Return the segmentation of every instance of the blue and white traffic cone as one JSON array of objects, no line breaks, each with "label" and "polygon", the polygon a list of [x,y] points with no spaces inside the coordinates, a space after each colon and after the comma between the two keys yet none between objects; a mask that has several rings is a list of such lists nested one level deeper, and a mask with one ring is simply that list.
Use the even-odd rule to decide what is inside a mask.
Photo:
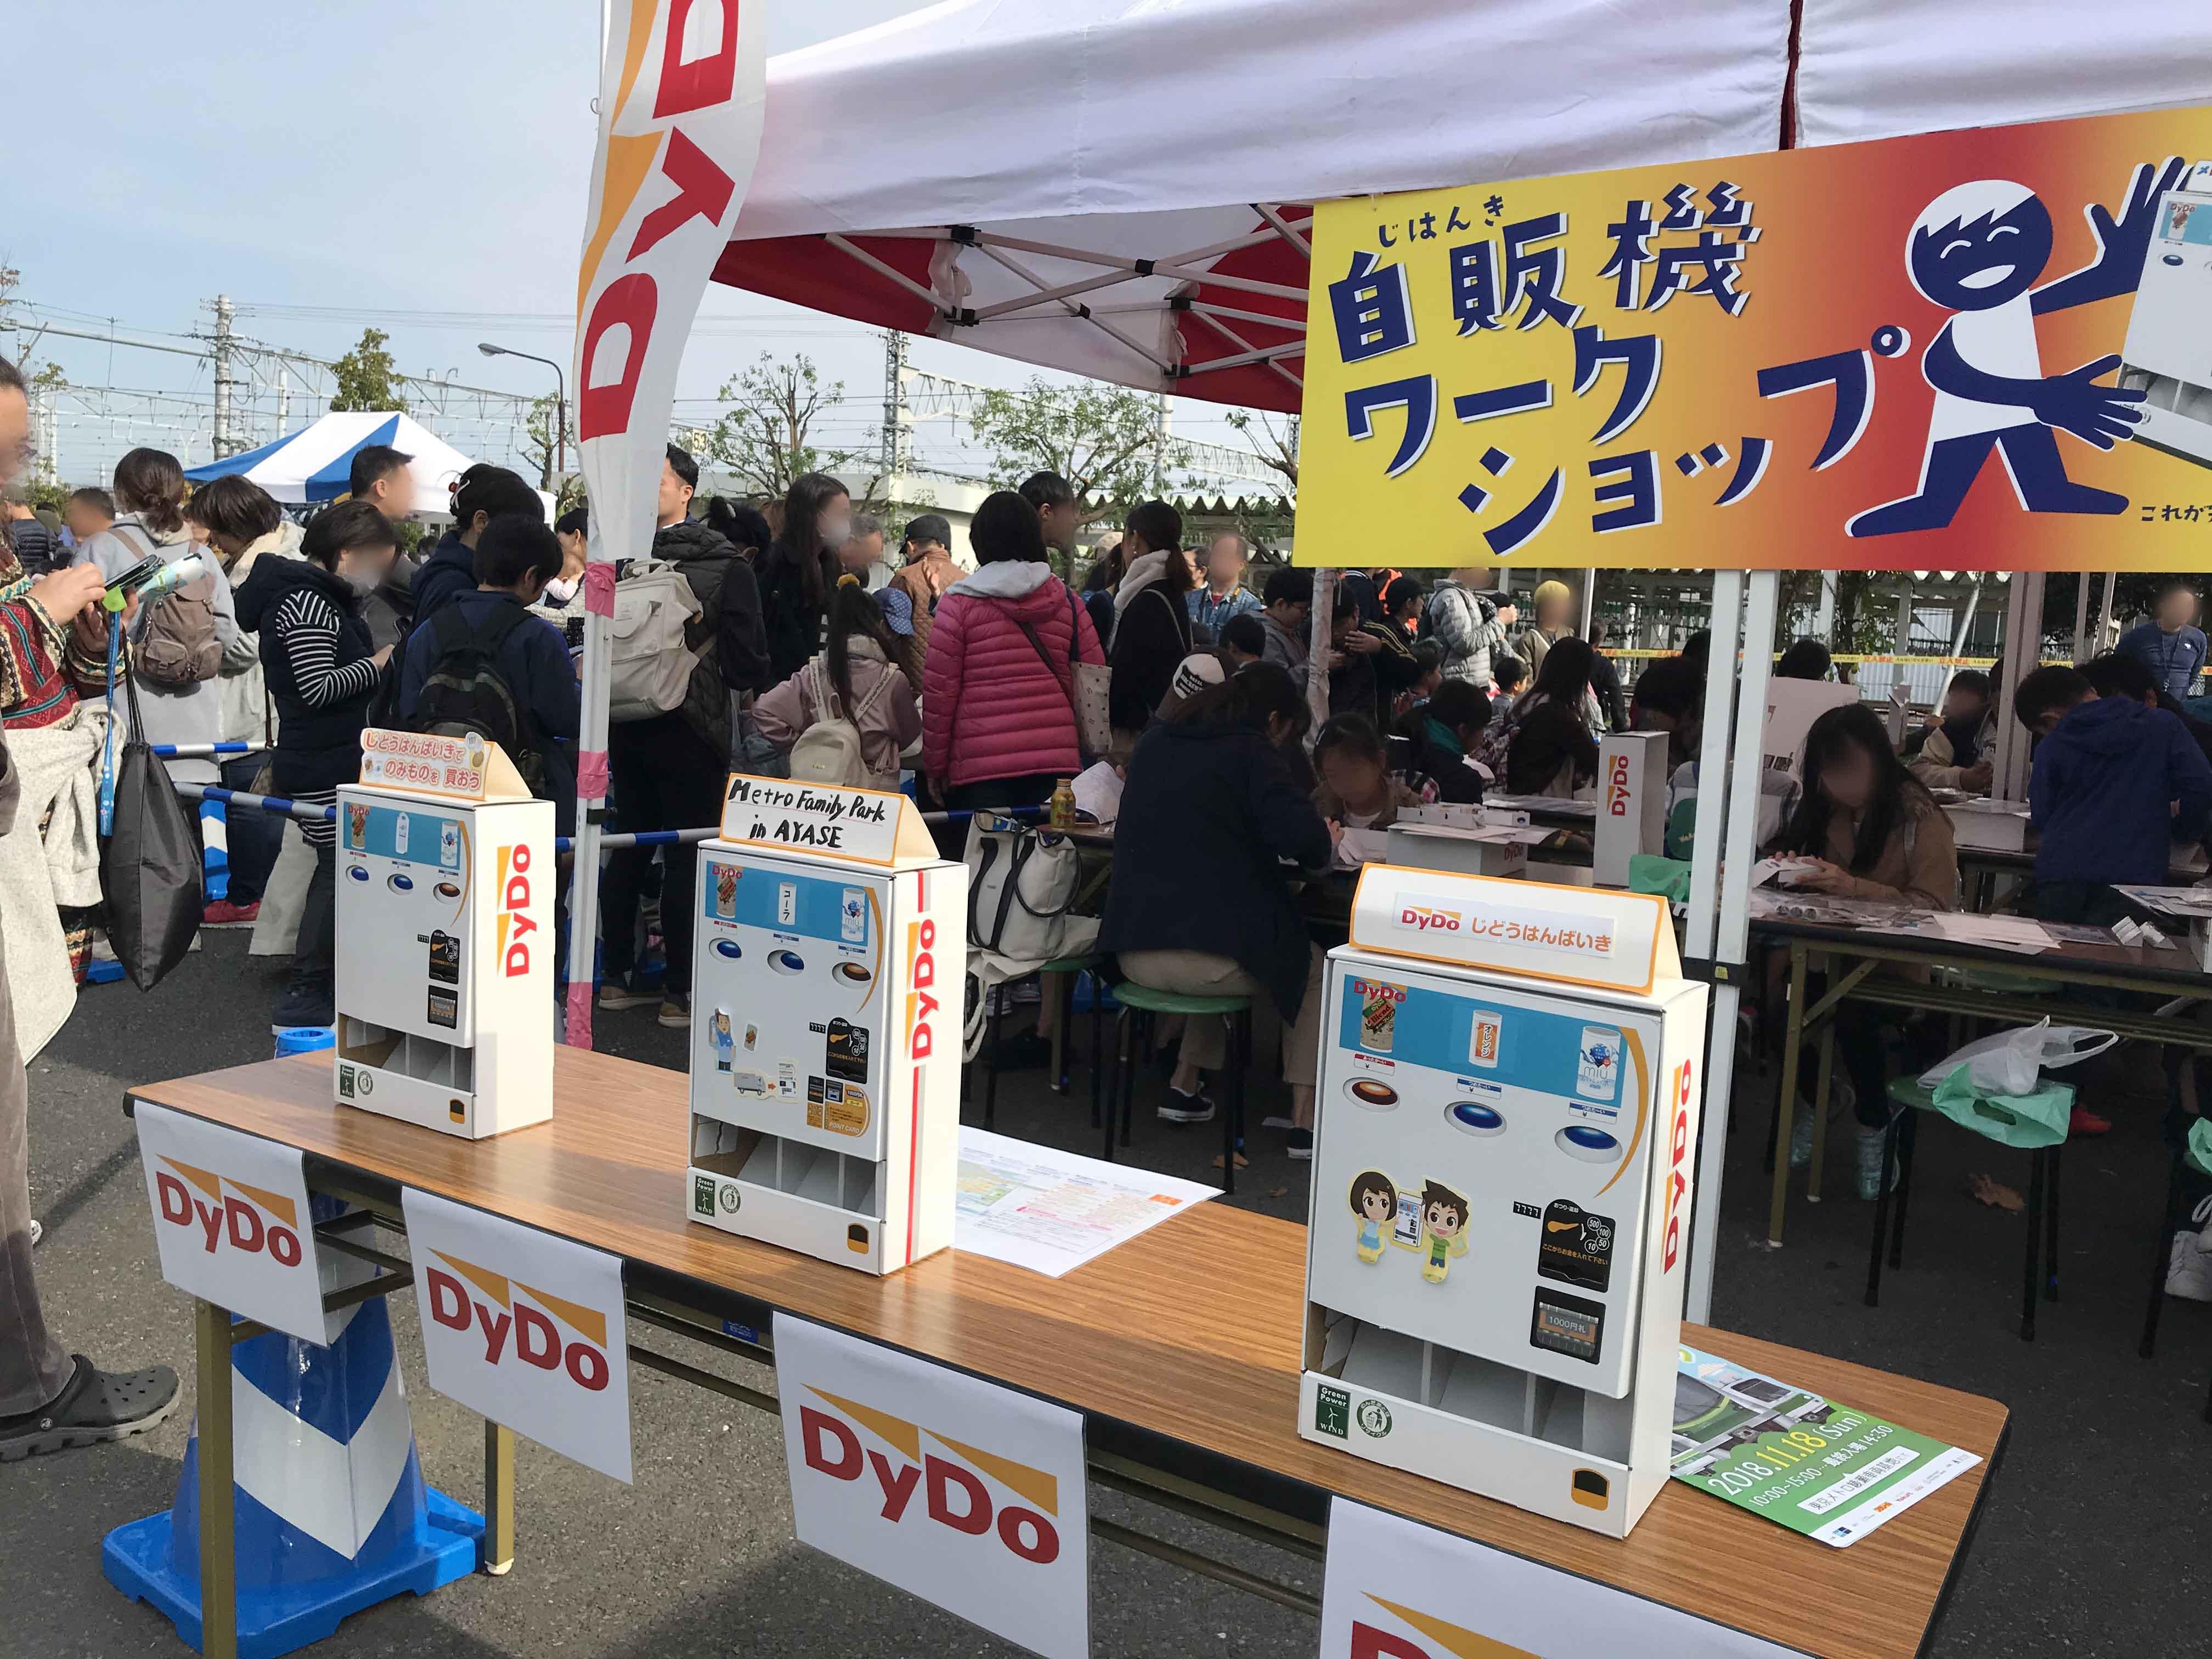
[{"label": "blue and white traffic cone", "polygon": [[[380,1297],[344,1310],[348,1322],[327,1348],[272,1332],[232,1346],[237,1650],[243,1659],[272,1659],[331,1635],[344,1616],[406,1590],[424,1595],[477,1569],[483,1517],[424,1486],[386,1305]],[[115,1587],[167,1613],[186,1644],[203,1650],[199,1572],[198,1436],[196,1424],[173,1510],[114,1529],[103,1543],[102,1571]]]}]

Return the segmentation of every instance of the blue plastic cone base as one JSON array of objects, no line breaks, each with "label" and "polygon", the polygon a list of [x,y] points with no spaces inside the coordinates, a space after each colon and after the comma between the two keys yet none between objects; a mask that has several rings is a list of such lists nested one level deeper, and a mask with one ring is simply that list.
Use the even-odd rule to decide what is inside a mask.
[{"label": "blue plastic cone base", "polygon": [[[332,1635],[346,1616],[404,1592],[425,1595],[476,1571],[483,1528],[481,1516],[425,1487],[426,1510],[410,1538],[377,1560],[359,1562],[347,1575],[258,1594],[241,1589],[237,1597],[238,1651],[242,1659],[274,1659]],[[102,1571],[108,1581],[130,1597],[148,1602],[170,1619],[181,1639],[196,1651],[204,1651],[197,1565],[182,1573],[172,1563],[173,1515],[163,1512],[114,1529],[102,1545]],[[238,1493],[240,1529],[253,1500]]]},{"label": "blue plastic cone base", "polygon": [[[425,1488],[413,1440],[385,1303],[374,1298],[355,1310],[337,1338],[326,1347],[272,1332],[233,1346],[231,1358],[239,1474],[232,1487],[238,1651],[247,1659],[272,1659],[331,1635],[347,1615],[404,1591],[425,1594],[475,1571],[484,1526],[479,1516]],[[161,1610],[189,1645],[201,1648],[198,1428],[187,1449],[173,1510],[115,1529],[103,1545],[102,1571],[118,1589]],[[335,1200],[316,1199],[311,1217],[324,1221],[343,1209]]]},{"label": "blue plastic cone base", "polygon": [[326,1026],[279,1027],[274,1030],[274,1057],[280,1058],[334,1048],[336,1042],[335,1029]]}]

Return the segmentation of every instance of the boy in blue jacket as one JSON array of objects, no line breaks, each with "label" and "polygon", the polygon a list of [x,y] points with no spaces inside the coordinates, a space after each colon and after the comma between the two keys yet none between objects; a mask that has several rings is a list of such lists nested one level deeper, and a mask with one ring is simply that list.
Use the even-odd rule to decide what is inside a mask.
[{"label": "boy in blue jacket", "polygon": [[2201,840],[2212,805],[2212,765],[2176,716],[2125,696],[2098,697],[2090,681],[2075,669],[2056,665],[2037,669],[2022,678],[2015,693],[2015,712],[2024,726],[2044,738],[2035,751],[2029,790],[2032,820],[2041,834],[2035,866],[2037,915],[2044,920],[2106,926],[2130,912],[2110,884],[2165,884],[2175,845]]},{"label": "boy in blue jacket", "polygon": [[557,834],[572,835],[575,806],[574,746],[580,729],[580,691],[577,673],[561,631],[526,609],[562,568],[560,542],[542,521],[515,514],[494,519],[483,529],[473,550],[475,587],[453,595],[440,612],[417,626],[408,639],[399,676],[398,706],[400,716],[411,721],[426,682],[436,669],[447,643],[440,637],[443,616],[447,608],[458,614],[444,619],[441,628],[454,636],[496,637],[494,665],[526,727],[520,735],[524,743],[543,760],[544,792],[556,803]]}]

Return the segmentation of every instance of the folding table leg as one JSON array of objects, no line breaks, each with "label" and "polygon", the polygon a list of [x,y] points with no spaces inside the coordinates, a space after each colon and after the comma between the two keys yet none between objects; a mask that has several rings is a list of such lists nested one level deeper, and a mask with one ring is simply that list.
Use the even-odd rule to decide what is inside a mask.
[{"label": "folding table leg", "polygon": [[202,1640],[202,1659],[237,1659],[231,1318],[228,1310],[207,1301],[195,1302],[195,1327],[198,1373],[198,1453]]},{"label": "folding table leg", "polygon": [[485,1435],[483,1571],[491,1576],[503,1576],[512,1569],[514,1549],[514,1488],[515,1435],[511,1429],[487,1419],[484,1425]]},{"label": "folding table leg", "polygon": [[1810,1102],[1814,1126],[1810,1161],[1807,1178],[1807,1202],[1818,1203],[1821,1200],[1826,1155],[1835,1042],[1835,1021],[1832,1014],[1822,1026],[1818,1042],[1814,1085]]},{"label": "folding table leg", "polygon": [[1790,999],[1783,1068],[1773,1128],[1776,1144],[1771,1153],[1773,1172],[1768,1231],[1768,1245],[1778,1248],[1782,1244],[1783,1223],[1790,1172],[1787,1156],[1800,1063],[1805,1003],[1807,951],[1802,941],[1792,940],[1788,995]]},{"label": "folding table leg", "polygon": [[983,1113],[983,1127],[987,1131],[994,1130],[1001,1031],[1004,1012],[1004,994],[1011,987],[1004,984],[986,989],[985,994],[994,998],[987,1023],[986,1039],[987,1048]]},{"label": "folding table leg", "polygon": [[[1900,1268],[1902,1244],[1917,1149],[1918,1116],[1914,1109],[1903,1109],[1892,1121],[1897,1129],[1896,1159],[1899,1165],[1896,1180],[1896,1206],[1890,1242],[1889,1265],[1893,1270]],[[1888,1168],[1884,1165],[1884,1185],[1888,1185]]]}]

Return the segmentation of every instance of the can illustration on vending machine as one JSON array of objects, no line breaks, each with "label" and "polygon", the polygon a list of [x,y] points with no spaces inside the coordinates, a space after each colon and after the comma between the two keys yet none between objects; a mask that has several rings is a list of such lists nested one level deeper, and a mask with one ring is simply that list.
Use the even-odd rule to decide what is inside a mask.
[{"label": "can illustration on vending machine", "polygon": [[441,824],[440,856],[441,866],[448,868],[458,868],[459,862],[459,825],[456,820],[447,819]]},{"label": "can illustration on vending machine", "polygon": [[1468,1054],[1469,1064],[1486,1069],[1494,1069],[1499,1065],[1502,1015],[1493,1011],[1478,1008],[1474,1013]]},{"label": "can illustration on vending machine", "polygon": [[737,866],[722,862],[714,866],[715,916],[726,921],[735,917],[735,899],[739,874]]},{"label": "can illustration on vending machine", "polygon": [[1362,1048],[1372,1053],[1387,1054],[1393,1050],[1398,1009],[1407,995],[1403,987],[1364,979],[1353,981],[1353,991],[1363,999],[1359,1042]]},{"label": "can illustration on vending machine", "polygon": [[843,942],[859,944],[865,942],[866,935],[866,894],[862,889],[848,887],[842,890],[841,901],[841,939]]},{"label": "can illustration on vending machine", "polygon": [[1622,1042],[1620,1031],[1612,1027],[1586,1026],[1583,1029],[1577,1060],[1577,1094],[1599,1103],[1614,1100],[1620,1074],[1620,1062]]},{"label": "can illustration on vending machine", "polygon": [[366,803],[348,802],[346,805],[347,824],[347,844],[349,848],[358,850],[365,849],[366,830],[370,810]]}]

